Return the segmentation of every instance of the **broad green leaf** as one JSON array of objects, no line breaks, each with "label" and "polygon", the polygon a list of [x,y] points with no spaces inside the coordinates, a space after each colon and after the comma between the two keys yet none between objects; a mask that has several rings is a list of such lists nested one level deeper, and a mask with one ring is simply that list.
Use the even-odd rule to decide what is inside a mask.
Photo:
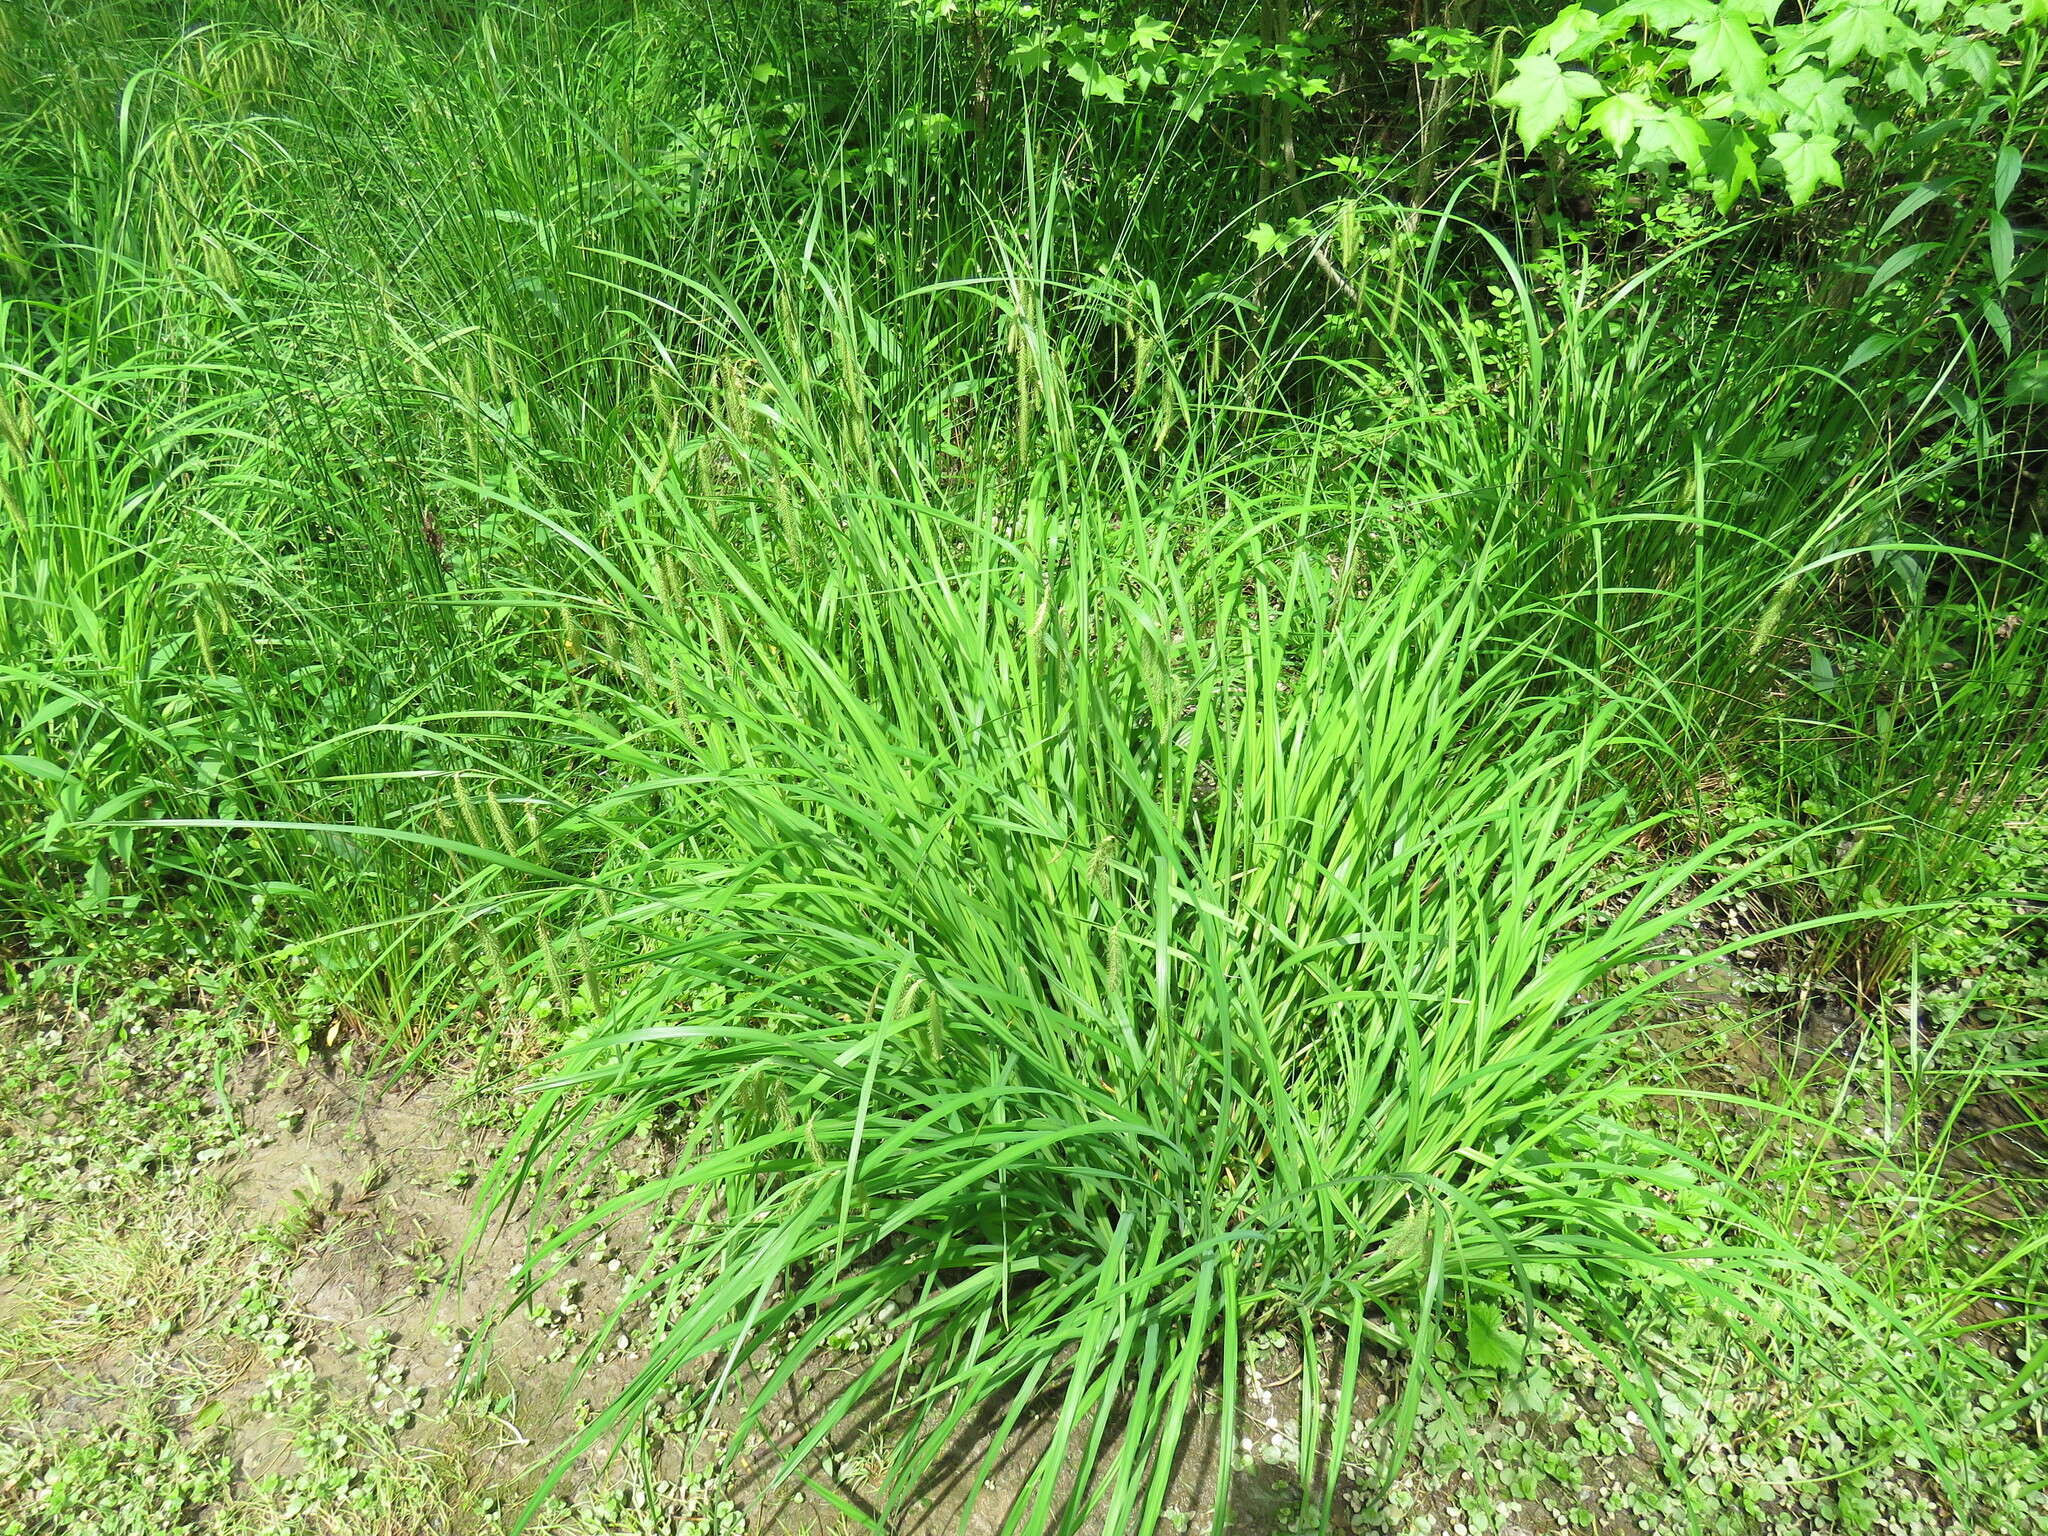
[{"label": "broad green leaf", "polygon": [[2002,285],[2010,279],[2014,258],[2014,229],[2004,212],[1994,211],[1989,215],[1989,245],[1994,279]]},{"label": "broad green leaf", "polygon": [[1171,41],[1172,24],[1141,14],[1132,25],[1129,37],[1130,46],[1137,50],[1150,50]]},{"label": "broad green leaf", "polygon": [[1041,71],[1048,66],[1053,56],[1046,37],[1041,36],[1029,39],[1013,48],[1008,57],[1009,64],[1021,72]]},{"label": "broad green leaf", "polygon": [[1981,88],[1989,89],[1997,78],[2000,68],[1997,50],[1983,39],[1969,38],[1956,41],[1949,48],[1942,61],[1948,68],[1963,75]]},{"label": "broad green leaf", "polygon": [[20,754],[0,754],[0,763],[31,777],[47,781],[66,781],[73,777],[68,771],[39,757]]},{"label": "broad green leaf", "polygon": [[1585,124],[1603,137],[1615,153],[1619,154],[1635,136],[1644,123],[1661,115],[1661,110],[1636,92],[1620,92],[1608,96],[1595,103],[1586,113]]},{"label": "broad green leaf", "polygon": [[2048,404],[2048,350],[2034,350],[2015,359],[2005,377],[2004,397],[2009,404],[2022,405]]},{"label": "broad green leaf", "polygon": [[1854,0],[1818,23],[1818,34],[1827,42],[1829,66],[1838,68],[1863,55],[1883,60],[1914,41],[1914,34],[1882,0]]},{"label": "broad green leaf", "polygon": [[2013,190],[2019,179],[2023,166],[2021,151],[2016,145],[2008,144],[2000,149],[1996,160],[1992,184],[1994,206],[2002,210],[2007,203]]},{"label": "broad green leaf", "polygon": [[1826,694],[1833,692],[1839,685],[1839,675],[1830,658],[1820,647],[1808,645],[1809,669],[1803,681],[1816,692]]},{"label": "broad green leaf", "polygon": [[1922,60],[1909,54],[1902,54],[1893,59],[1886,70],[1883,79],[1887,88],[1918,106],[1924,106],[1928,102],[1932,84],[1928,67]]},{"label": "broad green leaf", "polygon": [[1609,14],[1612,18],[1630,21],[1640,20],[1655,30],[1671,33],[1686,25],[1704,22],[1711,17],[1715,8],[1711,0],[1630,0]]},{"label": "broad green leaf", "polygon": [[1562,70],[1555,60],[1541,55],[1516,60],[1516,74],[1493,98],[1495,104],[1514,109],[1517,131],[1525,150],[1532,150],[1558,127],[1577,128],[1583,101],[1606,94],[1606,86],[1589,72]]},{"label": "broad green leaf", "polygon": [[1865,296],[1877,292],[1894,280],[1928,252],[1937,248],[1936,242],[1918,242],[1897,250],[1879,265],[1866,287]]},{"label": "broad green leaf", "polygon": [[1757,163],[1758,142],[1753,134],[1742,128],[1723,122],[1709,120],[1702,124],[1707,141],[1704,159],[1704,172],[1712,187],[1717,208],[1725,213],[1744,192],[1761,184]]},{"label": "broad green leaf", "polygon": [[1467,1307],[1467,1325],[1465,1335],[1466,1355],[1473,1366],[1489,1371],[1512,1371],[1520,1368],[1527,1352],[1527,1339],[1519,1332],[1506,1326],[1499,1308],[1487,1304],[1473,1303]]},{"label": "broad green leaf", "polygon": [[1776,90],[1789,106],[1788,126],[1800,131],[1836,133],[1852,120],[1853,112],[1847,98],[1847,91],[1855,82],[1849,77],[1831,74],[1814,65],[1806,65],[1786,75],[1777,82]]},{"label": "broad green leaf", "polygon": [[1839,140],[1827,135],[1807,135],[1779,132],[1771,135],[1773,154],[1781,169],[1793,206],[1798,207],[1808,202],[1819,185],[1825,184],[1840,188],[1843,184],[1842,172],[1836,156]]},{"label": "broad green leaf", "polygon": [[1119,105],[1127,103],[1127,83],[1123,76],[1107,69],[1097,58],[1083,56],[1068,66],[1067,74],[1082,85],[1085,95],[1101,97]]},{"label": "broad green leaf", "polygon": [[1749,24],[1724,5],[1710,20],[1685,29],[1681,35],[1696,43],[1687,61],[1690,78],[1695,87],[1723,78],[1739,98],[1760,94],[1769,84],[1769,61]]},{"label": "broad green leaf", "polygon": [[1881,224],[1878,231],[1880,235],[1887,233],[1927,205],[1948,192],[1953,183],[1946,180],[1922,183],[1912,188]]},{"label": "broad green leaf", "polygon": [[2004,306],[1996,296],[1986,298],[1979,304],[1978,316],[1997,339],[2003,352],[2010,354],[2014,341],[2010,319]]},{"label": "broad green leaf", "polygon": [[1645,119],[1639,126],[1635,149],[1638,157],[1680,164],[1697,176],[1705,171],[1705,158],[1709,140],[1705,124],[1682,107],[1674,106]]},{"label": "broad green leaf", "polygon": [[1865,338],[1850,355],[1843,367],[1845,373],[1850,372],[1865,363],[1881,358],[1897,348],[1902,338],[1886,334],[1879,334]]},{"label": "broad green leaf", "polygon": [[1548,24],[1537,31],[1530,39],[1527,52],[1541,54],[1563,61],[1580,57],[1596,44],[1613,35],[1607,20],[1582,5],[1575,4],[1566,7]]},{"label": "broad green leaf", "polygon": [[1244,237],[1262,257],[1284,251],[1289,243],[1287,237],[1268,222],[1262,222],[1245,233]]},{"label": "broad green leaf", "polygon": [[1964,25],[2001,36],[2011,31],[2020,18],[2013,4],[1996,3],[1970,7],[1963,14]]}]

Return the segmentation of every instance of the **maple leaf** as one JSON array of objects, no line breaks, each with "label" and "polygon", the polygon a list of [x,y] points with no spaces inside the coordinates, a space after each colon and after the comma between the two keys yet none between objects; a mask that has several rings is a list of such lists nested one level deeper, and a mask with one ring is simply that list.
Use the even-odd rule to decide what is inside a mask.
[{"label": "maple leaf", "polygon": [[1688,60],[1690,78],[1695,87],[1723,78],[1739,99],[1757,97],[1768,87],[1770,63],[1748,22],[1724,5],[1713,18],[1685,29],[1680,35],[1695,44]]},{"label": "maple leaf", "polygon": [[1853,0],[1819,23],[1818,31],[1828,44],[1828,61],[1831,67],[1838,68],[1860,56],[1882,59],[1898,51],[1915,38],[1915,33],[1881,0]]},{"label": "maple leaf", "polygon": [[1605,95],[1607,87],[1589,72],[1562,70],[1556,60],[1540,55],[1516,60],[1516,74],[1493,98],[1495,104],[1514,109],[1517,130],[1525,150],[1531,150],[1560,124],[1573,129],[1579,125],[1583,101]]},{"label": "maple leaf", "polygon": [[1818,186],[1824,183],[1838,188],[1843,185],[1843,173],[1835,154],[1840,141],[1832,135],[1779,132],[1771,134],[1772,151],[1783,175],[1793,206],[1798,207],[1810,200]]}]

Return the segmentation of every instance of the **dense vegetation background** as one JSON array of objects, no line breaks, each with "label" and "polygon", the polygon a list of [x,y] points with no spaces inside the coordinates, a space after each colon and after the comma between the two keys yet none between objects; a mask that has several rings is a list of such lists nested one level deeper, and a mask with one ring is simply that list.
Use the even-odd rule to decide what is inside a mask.
[{"label": "dense vegetation background", "polygon": [[[832,1518],[897,1530],[952,1458],[1009,1470],[994,1520],[1020,1531],[1160,1529],[1210,1446],[1195,1516],[1227,1518],[1249,1365],[1270,1344],[1299,1370],[1281,1467],[1293,1529],[1397,1518],[1389,1487],[1449,1403],[1538,1425],[1610,1387],[1649,1430],[1669,1487],[1641,1529],[2038,1529],[2039,1167],[2042,598],[2042,11],[2037,4],[1639,0],[1611,7],[1196,7],[1167,16],[1019,3],[70,3],[0,14],[0,938],[21,1007],[175,980],[255,1010],[262,1044],[351,1073],[445,1073],[485,1056],[532,1092],[479,1208],[542,1221],[518,1283],[531,1303],[585,1245],[630,1227],[654,1246],[616,1312],[644,1337],[638,1365],[550,1455],[689,1412],[720,1467],[768,1438]],[[1738,1418],[1783,1487],[1733,1462],[1695,1490]],[[833,1447],[859,1421],[886,1451],[859,1489]],[[776,1418],[781,1393],[831,1371],[804,1424]],[[32,1249],[49,1195],[12,1202]]]}]

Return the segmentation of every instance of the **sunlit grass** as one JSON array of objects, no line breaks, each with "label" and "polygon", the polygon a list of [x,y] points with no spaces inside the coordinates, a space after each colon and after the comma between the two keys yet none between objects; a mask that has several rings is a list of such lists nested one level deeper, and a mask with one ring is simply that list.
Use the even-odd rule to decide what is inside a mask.
[{"label": "sunlit grass", "polygon": [[[1761,320],[1701,289],[1725,241],[1640,272],[1521,259],[1468,222],[1357,200],[1371,237],[1334,300],[1249,266],[1247,183],[1088,110],[1009,118],[953,149],[903,140],[900,112],[938,65],[877,40],[858,94],[764,147],[719,115],[754,43],[727,30],[493,12],[469,32],[320,3],[170,35],[128,6],[53,7],[24,26],[0,168],[0,612],[0,944],[38,967],[202,953],[235,966],[303,1052],[353,1029],[411,1051],[517,1016],[561,1041],[532,1121],[491,1192],[509,1212],[630,1134],[673,1135],[676,1169],[595,1218],[683,1212],[646,1291],[668,1320],[642,1375],[590,1438],[699,1373],[745,1429],[827,1343],[893,1306],[886,1344],[846,1380],[793,1459],[886,1390],[904,1417],[886,1497],[900,1505],[975,1414],[1040,1458],[1015,1526],[1150,1528],[1176,1447],[1228,1430],[1245,1338],[1278,1327],[1336,1370],[1337,1406],[1307,1429],[1306,1510],[1328,1506],[1365,1351],[1426,1371],[1460,1319],[1547,1311],[1627,1362],[1635,1332],[1604,1300],[1653,1274],[1702,1316],[1838,1257],[1739,1185],[1770,1139],[1689,1160],[1636,1129],[1629,1047],[1696,952],[1695,920],[1747,896],[1792,987],[1877,1004],[1949,903],[1986,885],[1985,849],[2040,762],[2039,557],[2011,539],[1958,547],[1938,508],[2012,477],[2012,447],[1948,394],[1863,366],[1842,312],[1789,303]],[[1940,1236],[1901,1220],[1905,1253],[1862,1271],[1870,1328],[1972,1333],[1964,1304],[1904,1302]],[[1912,1067],[1918,1117],[1955,1100],[1953,1070],[2023,1085],[2035,1051],[1983,1058],[1955,1043]],[[1977,1278],[2029,1308],[2034,1238],[2019,1232]],[[1933,1209],[1961,1128],[1938,1117],[1911,1175]],[[1130,176],[1086,183],[1063,166],[1121,155]]]}]

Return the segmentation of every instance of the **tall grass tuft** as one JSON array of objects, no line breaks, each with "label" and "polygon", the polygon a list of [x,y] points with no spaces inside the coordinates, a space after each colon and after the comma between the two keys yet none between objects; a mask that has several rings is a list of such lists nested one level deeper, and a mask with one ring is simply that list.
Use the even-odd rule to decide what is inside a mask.
[{"label": "tall grass tuft", "polygon": [[[652,1218],[671,1247],[622,1305],[653,1304],[661,1321],[644,1369],[589,1429],[590,1444],[673,1389],[728,1411],[744,1445],[789,1382],[818,1373],[836,1338],[884,1318],[887,1342],[845,1376],[789,1452],[796,1469],[885,1394],[901,1441],[879,1516],[885,1528],[972,1424],[985,1470],[1029,1438],[1030,1472],[1003,1528],[1152,1530],[1195,1423],[1231,1446],[1243,1342],[1253,1329],[1290,1329],[1313,1360],[1332,1338],[1417,1347],[1452,1296],[1518,1309],[1644,1264],[1711,1295],[1745,1262],[1735,1249],[1672,1261],[1656,1184],[1608,1121],[1629,1092],[1617,1055],[1689,917],[1757,875],[1715,868],[1720,845],[1645,870],[1635,848],[1650,823],[1603,770],[1624,718],[1555,683],[1538,613],[1503,609],[1488,560],[1455,571],[1426,556],[1365,576],[1358,548],[1301,546],[1302,512],[1222,495],[1207,532],[1154,503],[1146,519],[1039,503],[963,517],[856,493],[809,509],[797,548],[768,511],[707,510],[659,481],[574,552],[623,584],[656,675],[680,679],[672,703],[634,709],[600,813],[615,824],[668,830],[605,861],[620,904],[583,925],[608,948],[629,928],[648,951],[597,1022],[565,1050],[490,1197],[504,1211],[562,1185],[628,1137],[666,1128],[686,1145],[671,1174],[632,1190],[533,1251],[529,1283],[629,1211]],[[1355,1414],[1348,1385],[1340,1411],[1307,1425],[1305,1499],[1327,1505]],[[675,608],[640,579],[681,550],[691,577]]]}]

